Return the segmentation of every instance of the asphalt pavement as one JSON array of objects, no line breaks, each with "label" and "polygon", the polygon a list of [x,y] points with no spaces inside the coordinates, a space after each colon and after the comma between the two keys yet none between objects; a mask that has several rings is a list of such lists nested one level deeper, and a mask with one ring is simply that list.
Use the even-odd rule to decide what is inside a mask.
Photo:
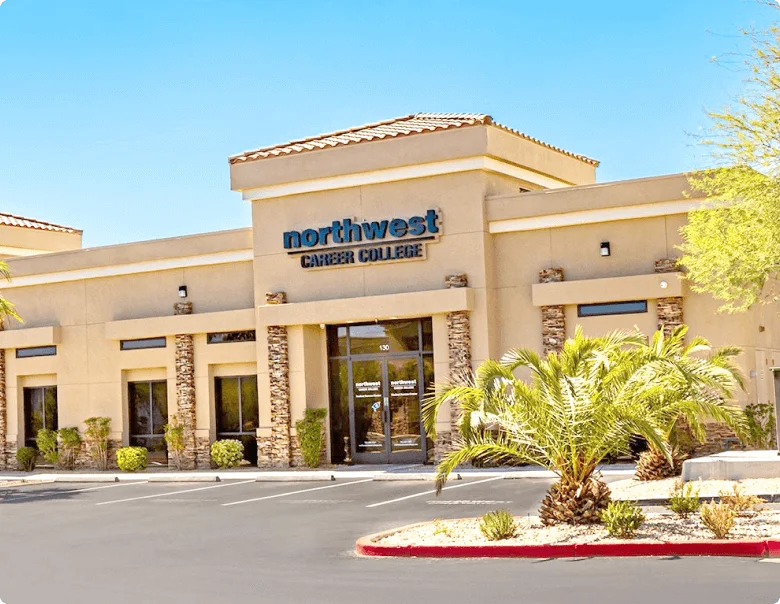
[{"label": "asphalt pavement", "polygon": [[545,479],[504,480],[500,478],[471,477],[449,483],[439,498],[432,493],[432,483],[419,481],[379,481],[363,478],[327,482],[263,483],[247,480],[201,483],[46,484],[0,489],[0,542],[4,546],[0,568],[0,600],[6,604],[42,603],[115,604],[155,602],[221,603],[250,602],[282,604],[305,603],[362,604],[511,602],[515,604],[584,603],[727,603],[742,602],[774,604],[780,600],[780,564],[769,561],[723,558],[658,559],[654,558],[554,560],[483,559],[457,560],[360,558],[354,554],[354,542],[358,536],[424,520],[477,516],[496,508],[506,508],[519,515],[534,514],[550,481]]}]

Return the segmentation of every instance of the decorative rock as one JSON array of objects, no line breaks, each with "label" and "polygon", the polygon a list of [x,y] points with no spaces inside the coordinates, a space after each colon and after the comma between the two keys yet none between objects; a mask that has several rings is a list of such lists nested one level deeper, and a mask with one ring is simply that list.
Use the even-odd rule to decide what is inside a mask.
[{"label": "decorative rock", "polygon": [[[280,468],[289,467],[293,461],[293,445],[291,435],[288,334],[286,326],[269,326],[267,338],[270,388],[271,420],[271,435],[258,437],[258,467],[275,467]],[[270,305],[285,304],[287,300],[285,292],[272,292],[266,294],[266,303]],[[300,453],[295,456],[297,461]]]},{"label": "decorative rock", "polygon": [[663,258],[655,261],[654,272],[657,273],[662,273],[679,272],[681,269],[678,258]]},{"label": "decorative rock", "polygon": [[[559,305],[541,307],[542,317],[542,346],[544,354],[561,351],[566,337],[566,327],[564,306]],[[564,278],[563,268],[546,268],[539,272],[539,283],[547,283],[562,282]]]}]

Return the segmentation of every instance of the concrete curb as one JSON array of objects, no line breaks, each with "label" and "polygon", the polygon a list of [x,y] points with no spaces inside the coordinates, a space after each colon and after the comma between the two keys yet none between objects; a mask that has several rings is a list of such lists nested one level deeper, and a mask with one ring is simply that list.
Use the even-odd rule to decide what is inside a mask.
[{"label": "concrete curb", "polygon": [[54,477],[47,480],[31,480],[28,478],[21,479],[26,483],[50,482],[59,483],[71,483],[92,482],[101,483],[118,482],[119,480],[117,476],[113,475],[94,475],[86,478],[82,475],[54,475]]},{"label": "concrete curb", "polygon": [[183,476],[159,474],[160,475],[149,475],[143,478],[145,481],[151,483],[183,483],[206,482],[221,482],[220,477],[216,475],[200,475]]},{"label": "concrete curb", "polygon": [[[387,473],[383,474],[379,474],[373,477],[373,481],[435,481],[437,475],[428,473],[410,473],[406,474],[402,473]],[[453,473],[448,478],[448,482],[453,481],[462,480],[462,477],[460,473]]]},{"label": "concrete curb", "polygon": [[282,475],[274,475],[260,476],[255,478],[255,482],[324,482],[335,481],[336,477],[332,474],[324,474],[318,473],[316,474]]},{"label": "concrete curb", "polygon": [[534,558],[538,559],[555,558],[655,556],[693,556],[780,557],[780,539],[748,541],[734,541],[720,540],[677,542],[646,542],[626,541],[602,543],[518,545],[412,545],[394,546],[376,544],[378,539],[418,525],[416,524],[363,537],[357,540],[355,550],[358,555],[372,557],[466,558]]}]

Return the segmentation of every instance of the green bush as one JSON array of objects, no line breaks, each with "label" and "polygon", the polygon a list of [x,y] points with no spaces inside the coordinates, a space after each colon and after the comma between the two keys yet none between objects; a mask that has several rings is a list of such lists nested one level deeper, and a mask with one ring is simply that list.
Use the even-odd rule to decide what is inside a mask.
[{"label": "green bush", "polygon": [[480,530],[487,540],[494,541],[509,539],[515,536],[517,532],[517,526],[511,513],[503,509],[486,513],[482,518],[479,525]]},{"label": "green bush", "polygon": [[59,466],[65,469],[72,470],[75,465],[76,459],[81,449],[81,444],[82,440],[77,427],[67,427],[58,429],[59,443]]},{"label": "green bush", "polygon": [[745,417],[747,424],[747,433],[742,439],[745,444],[751,447],[759,449],[770,449],[774,447],[775,427],[774,404],[770,403],[753,403],[746,406],[744,410]]},{"label": "green bush", "polygon": [[35,469],[38,452],[37,449],[30,447],[22,447],[15,453],[19,471],[31,472]]},{"label": "green bush", "polygon": [[148,452],[145,447],[131,446],[120,448],[116,451],[117,464],[119,468],[124,471],[130,472],[134,472],[146,469],[148,457]]},{"label": "green bush", "polygon": [[43,456],[46,461],[53,464],[57,463],[59,459],[58,449],[57,432],[46,428],[38,430],[36,437],[37,448]]},{"label": "green bush", "polygon": [[733,527],[735,518],[737,514],[733,507],[725,503],[708,503],[702,505],[700,515],[702,522],[706,528],[710,530],[716,539],[725,539]]},{"label": "green bush", "polygon": [[323,422],[327,414],[327,409],[321,408],[306,408],[304,419],[297,421],[295,425],[297,436],[304,462],[308,467],[315,468],[320,465],[321,455],[325,442],[325,435],[323,427]]},{"label": "green bush", "polygon": [[108,439],[110,432],[110,427],[111,419],[107,417],[92,417],[85,420],[87,428],[85,431],[85,438],[88,450],[90,455],[94,461],[98,470],[107,470],[109,461],[108,448]]},{"label": "green bush", "polygon": [[679,518],[686,518],[691,514],[698,512],[702,504],[699,495],[699,490],[694,488],[693,483],[689,483],[683,484],[681,480],[676,481],[669,499],[669,507]]},{"label": "green bush", "polygon": [[178,470],[182,470],[182,456],[185,449],[184,434],[184,428],[178,416],[174,416],[171,423],[164,425],[165,439],[169,456],[169,465],[173,465]]},{"label": "green bush", "polygon": [[244,448],[241,441],[232,439],[226,439],[214,442],[211,447],[211,457],[220,469],[226,469],[240,466],[243,459]]},{"label": "green bush", "polygon": [[646,518],[639,506],[635,502],[627,501],[611,501],[605,510],[600,511],[600,519],[604,524],[610,536],[621,538],[632,538],[644,522]]}]

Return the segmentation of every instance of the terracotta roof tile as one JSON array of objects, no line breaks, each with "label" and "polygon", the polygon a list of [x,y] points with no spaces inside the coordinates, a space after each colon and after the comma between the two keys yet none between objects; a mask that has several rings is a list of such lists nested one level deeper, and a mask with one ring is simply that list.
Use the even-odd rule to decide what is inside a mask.
[{"label": "terracotta roof tile", "polygon": [[81,230],[70,227],[55,224],[9,214],[5,213],[0,213],[0,225],[19,227],[58,232],[69,233],[81,233]]},{"label": "terracotta roof tile", "polygon": [[572,153],[546,143],[515,130],[494,122],[491,116],[484,114],[452,113],[447,114],[425,113],[418,113],[334,132],[292,141],[279,145],[270,146],[242,153],[228,158],[231,164],[253,161],[339,146],[437,131],[479,125],[493,125],[515,135],[555,151],[596,166],[600,162],[585,156]]}]

